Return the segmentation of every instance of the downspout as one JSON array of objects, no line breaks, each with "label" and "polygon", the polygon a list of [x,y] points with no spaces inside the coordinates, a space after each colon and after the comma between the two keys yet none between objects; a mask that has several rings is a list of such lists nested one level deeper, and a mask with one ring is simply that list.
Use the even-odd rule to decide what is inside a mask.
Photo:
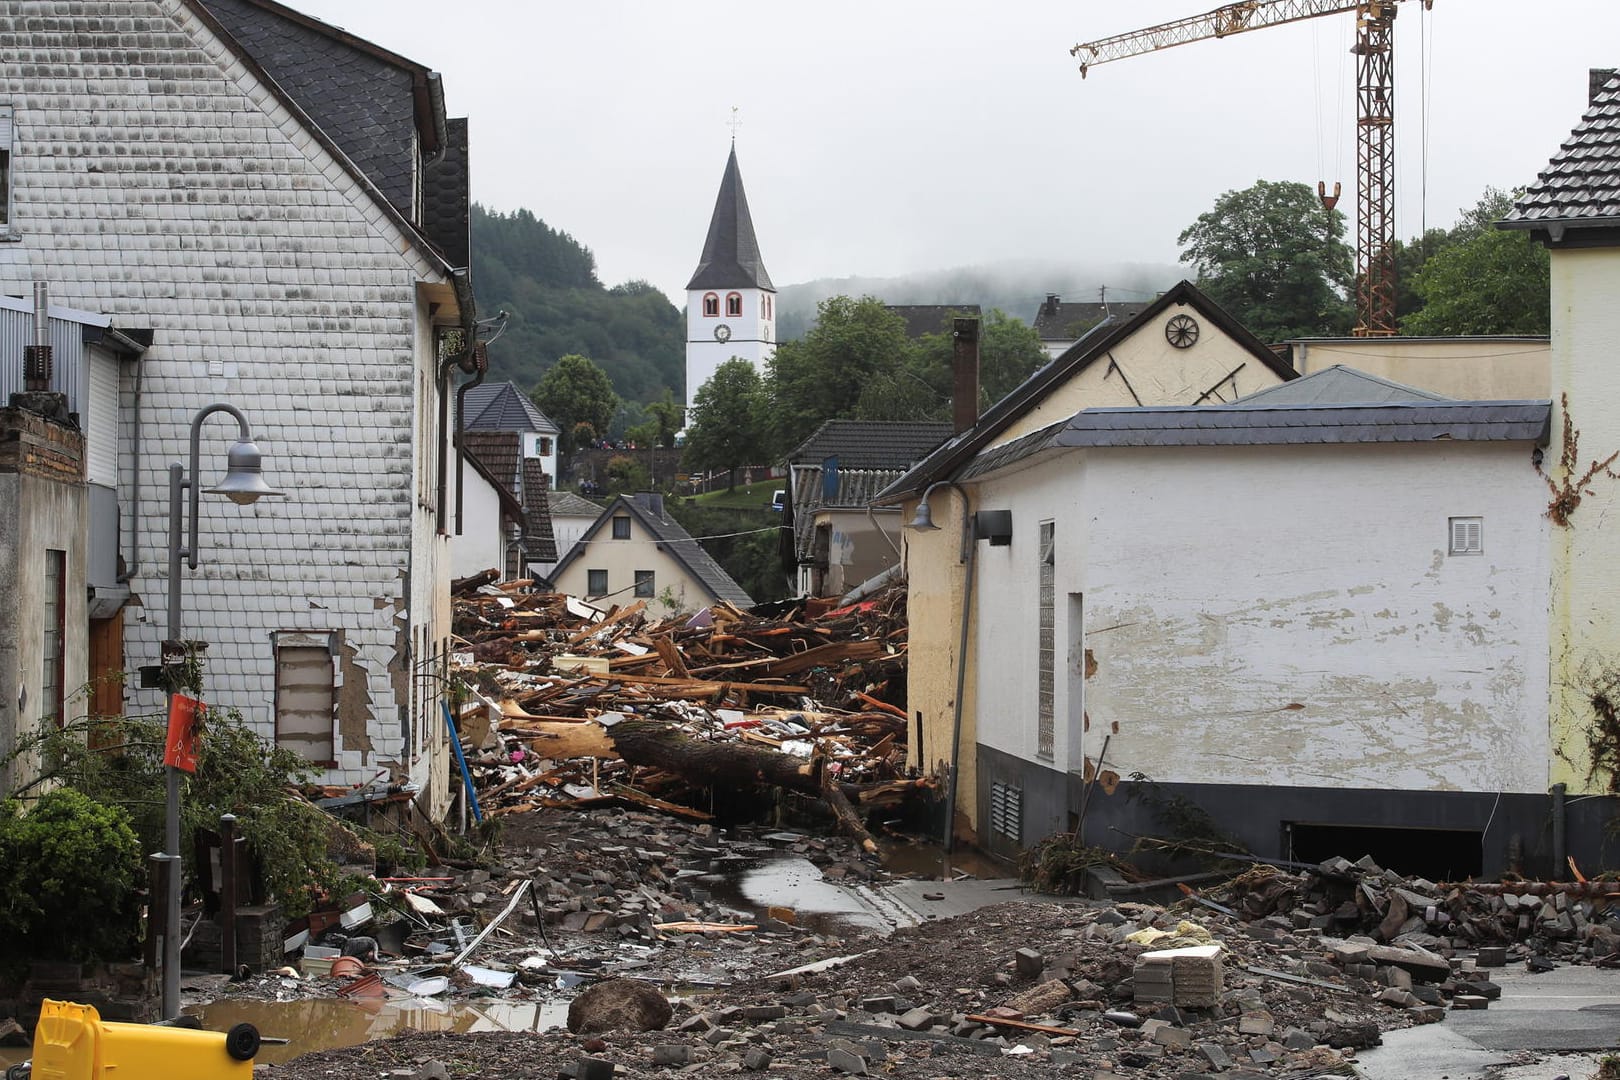
[{"label": "downspout", "polygon": [[1560,880],[1568,865],[1567,850],[1567,785],[1562,782],[1552,785],[1550,792],[1552,799],[1552,830],[1553,864],[1550,880]]},{"label": "downspout", "polygon": [[488,371],[487,353],[478,347],[474,300],[468,270],[456,271],[453,282],[462,314],[462,326],[465,337],[465,346],[460,361],[461,370],[474,372],[474,379],[460,386],[457,393],[454,438],[456,449],[456,513],[455,536],[463,535],[463,498],[464,486],[461,481],[464,469],[463,427],[465,394],[471,389],[483,383]]},{"label": "downspout", "polygon": [[140,468],[141,442],[141,410],[145,357],[145,350],[141,349],[136,356],[136,370],[133,394],[132,463],[131,528],[130,556],[123,569],[115,579],[116,584],[128,584],[140,570],[140,546],[141,500]]}]

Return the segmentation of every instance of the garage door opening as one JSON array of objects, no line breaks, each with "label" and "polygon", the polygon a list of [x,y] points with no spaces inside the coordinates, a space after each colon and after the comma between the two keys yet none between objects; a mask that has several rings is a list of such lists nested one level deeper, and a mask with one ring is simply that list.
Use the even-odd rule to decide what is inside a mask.
[{"label": "garage door opening", "polygon": [[1367,854],[1382,868],[1408,876],[1420,876],[1435,881],[1459,881],[1480,875],[1483,869],[1482,832],[1466,830],[1368,827],[1302,823],[1286,823],[1289,859],[1313,864],[1339,855],[1354,862]]}]

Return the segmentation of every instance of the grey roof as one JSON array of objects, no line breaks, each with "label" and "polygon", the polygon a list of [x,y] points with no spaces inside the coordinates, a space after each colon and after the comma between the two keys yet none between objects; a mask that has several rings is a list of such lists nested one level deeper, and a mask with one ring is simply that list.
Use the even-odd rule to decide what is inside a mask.
[{"label": "grey roof", "polygon": [[1226,311],[1185,279],[1150,303],[1129,320],[1110,320],[1094,328],[981,415],[974,427],[946,441],[873,500],[879,505],[896,503],[925,490],[931,482],[952,477],[1001,432],[1036,405],[1048,392],[1107,355],[1111,349],[1170,306],[1178,304],[1192,307],[1285,381],[1299,377],[1294,369]]},{"label": "grey roof", "polygon": [[549,509],[549,479],[540,460],[529,458],[522,462],[522,542],[527,562],[553,563],[558,558]]},{"label": "grey roof", "polygon": [[417,81],[426,77],[427,68],[281,5],[260,0],[200,0],[236,40],[336,143],[401,213],[412,217],[417,125]]},{"label": "grey roof", "polygon": [[571,564],[584,556],[592,540],[609,525],[613,517],[623,510],[639,521],[643,528],[660,541],[659,550],[671,556],[702,584],[713,600],[723,600],[740,607],[751,607],[755,602],[685,529],[664,510],[661,497],[638,493],[634,498],[618,495],[551,571],[551,580],[556,581]]},{"label": "grey roof", "polygon": [[980,317],[982,313],[980,304],[930,305],[891,305],[885,305],[886,309],[905,320],[907,336],[913,339],[932,333],[950,332],[949,319],[960,316]]},{"label": "grey roof", "polygon": [[1032,325],[1043,341],[1076,340],[1087,330],[1111,318],[1122,320],[1130,319],[1149,305],[1150,301],[1128,302],[1066,302],[1051,293],[1039,307]]},{"label": "grey roof", "polygon": [[1230,403],[1235,407],[1389,403],[1403,401],[1443,401],[1454,400],[1443,395],[1380,378],[1343,365],[1334,365],[1310,375],[1255,392]]},{"label": "grey roof", "polygon": [[885,468],[904,470],[920,460],[952,434],[953,425],[947,422],[834,420],[827,420],[807,439],[787,455],[789,464],[820,463],[829,457],[837,457],[843,468]]},{"label": "grey roof", "polygon": [[1590,105],[1579,124],[1501,224],[1505,227],[1545,230],[1554,242],[1561,241],[1564,229],[1599,226],[1612,228],[1620,225],[1620,75],[1611,69],[1592,72]]},{"label": "grey roof", "polygon": [[763,265],[733,145],[724,173],[699,265],[688,285],[687,289],[712,289],[757,288],[774,291],[774,287]]},{"label": "grey roof", "polygon": [[465,431],[532,432],[557,436],[560,430],[512,381],[498,383],[483,384],[469,388],[465,395],[463,425]]},{"label": "grey roof", "polygon": [[593,519],[600,515],[603,507],[570,491],[562,490],[552,490],[547,493],[548,513],[553,520],[559,517],[588,517]]},{"label": "grey roof", "polygon": [[1273,407],[1250,405],[1136,407],[1087,409],[1064,421],[980,454],[957,477],[969,480],[1053,449],[1080,447],[1215,446],[1380,443],[1427,443],[1439,441],[1523,441],[1545,443],[1550,430],[1550,401],[1437,402],[1413,401],[1375,404],[1333,404]]}]

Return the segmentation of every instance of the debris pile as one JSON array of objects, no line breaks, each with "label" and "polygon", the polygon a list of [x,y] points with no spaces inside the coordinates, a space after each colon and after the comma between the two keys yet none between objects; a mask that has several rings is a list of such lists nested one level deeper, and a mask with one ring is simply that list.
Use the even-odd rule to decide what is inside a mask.
[{"label": "debris pile", "polygon": [[456,584],[454,676],[470,691],[457,719],[482,811],[492,817],[542,808],[627,804],[707,821],[699,806],[706,789],[734,791],[764,783],[824,800],[847,832],[870,844],[855,807],[891,806],[933,786],[932,779],[905,776],[905,697],[906,626],[903,587],[840,609],[816,600],[743,612],[721,603],[690,616],[653,620],[646,600],[604,611],[567,595],[523,592],[527,582],[475,585],[472,578]]},{"label": "debris pile", "polygon": [[1620,882],[1583,880],[1567,883],[1526,881],[1437,883],[1384,870],[1368,857],[1357,862],[1338,857],[1294,872],[1259,865],[1209,893],[1243,917],[1289,928],[1340,935],[1363,934],[1378,943],[1416,947],[1444,957],[1479,950],[1484,960],[1545,958],[1620,967]]}]

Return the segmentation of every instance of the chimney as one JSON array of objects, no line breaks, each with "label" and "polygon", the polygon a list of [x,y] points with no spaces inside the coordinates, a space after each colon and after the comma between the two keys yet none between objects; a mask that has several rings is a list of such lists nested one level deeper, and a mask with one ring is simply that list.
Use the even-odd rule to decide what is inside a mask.
[{"label": "chimney", "polygon": [[26,392],[44,392],[49,390],[52,373],[52,360],[48,319],[48,286],[44,281],[34,282],[33,343],[24,347],[24,387]]},{"label": "chimney", "polygon": [[1045,316],[1049,318],[1056,316],[1061,299],[1058,294],[1048,293],[1043,307]]},{"label": "chimney", "polygon": [[974,317],[958,317],[953,320],[953,423],[955,432],[960,433],[974,426],[978,417],[979,389],[979,319]]},{"label": "chimney", "polygon": [[662,493],[650,492],[637,492],[634,497],[635,501],[644,509],[653,514],[661,520],[665,519],[663,498]]},{"label": "chimney", "polygon": [[1619,69],[1612,68],[1604,69],[1594,68],[1589,70],[1589,105],[1595,105],[1598,96],[1610,80],[1614,79]]}]

